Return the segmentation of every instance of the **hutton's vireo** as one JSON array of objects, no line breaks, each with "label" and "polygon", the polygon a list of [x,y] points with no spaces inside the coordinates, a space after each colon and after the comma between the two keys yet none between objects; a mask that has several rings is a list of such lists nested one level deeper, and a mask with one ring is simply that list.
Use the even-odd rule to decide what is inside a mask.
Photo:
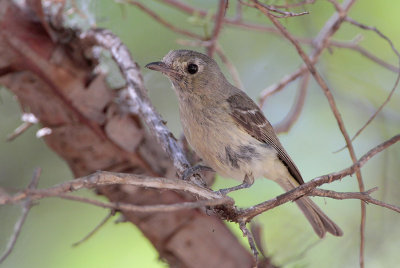
[{"label": "hutton's vireo", "polygon": [[[264,177],[276,181],[286,192],[304,183],[299,171],[279,141],[272,126],[255,103],[244,92],[230,84],[224,76],[214,60],[203,54],[188,50],[176,50],[170,52],[159,62],[148,63],[146,67],[153,70],[162,72],[170,79],[178,96],[181,121],[186,139],[203,161],[221,175],[243,181],[241,185],[226,189],[224,193],[238,189],[248,187],[254,182],[254,178]],[[318,236],[323,238],[327,231],[336,236],[342,236],[342,230],[321,211],[317,205],[307,197],[303,197],[295,201],[311,224]]]}]

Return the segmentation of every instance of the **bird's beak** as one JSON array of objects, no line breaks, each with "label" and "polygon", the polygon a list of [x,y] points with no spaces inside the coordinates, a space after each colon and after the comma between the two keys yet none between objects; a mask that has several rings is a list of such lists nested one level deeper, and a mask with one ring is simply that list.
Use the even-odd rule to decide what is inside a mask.
[{"label": "bird's beak", "polygon": [[160,62],[153,62],[146,65],[145,67],[152,70],[161,72],[167,75],[176,73],[177,72],[163,62],[159,61]]}]

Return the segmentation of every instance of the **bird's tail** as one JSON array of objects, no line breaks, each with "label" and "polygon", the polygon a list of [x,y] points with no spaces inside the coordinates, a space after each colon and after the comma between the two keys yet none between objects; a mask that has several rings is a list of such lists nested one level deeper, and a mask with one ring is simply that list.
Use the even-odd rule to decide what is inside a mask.
[{"label": "bird's tail", "polygon": [[[317,235],[321,238],[325,237],[326,232],[328,232],[335,236],[342,236],[343,234],[342,230],[312,201],[309,197],[304,196],[296,200],[296,205],[297,204],[312,226]],[[289,191],[298,186],[298,183],[294,181],[291,177],[288,181],[277,181],[285,191]]]}]

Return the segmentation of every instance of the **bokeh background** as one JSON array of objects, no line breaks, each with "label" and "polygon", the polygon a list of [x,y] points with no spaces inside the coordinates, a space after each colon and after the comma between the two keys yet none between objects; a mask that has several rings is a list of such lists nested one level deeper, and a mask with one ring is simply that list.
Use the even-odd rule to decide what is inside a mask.
[{"label": "bokeh background", "polygon": [[[108,214],[106,210],[84,204],[50,198],[41,201],[30,212],[14,251],[0,267],[166,267],[150,244],[135,227],[128,223],[116,223],[117,215],[86,242],[76,248],[71,246],[94,228]],[[341,238],[328,237],[319,241],[295,204],[287,204],[260,215],[255,219],[263,226],[263,239],[269,256],[278,264],[287,267],[358,267],[359,241],[360,202],[356,200],[338,200],[314,198],[324,211],[342,227],[345,235]],[[388,95],[395,81],[395,74],[377,65],[356,52],[344,49],[334,49],[324,53],[317,67],[332,89],[350,136],[356,132]],[[344,140],[321,89],[311,80],[305,106],[300,118],[289,133],[280,135],[281,140],[301,171],[306,181],[323,174],[340,170],[352,164],[348,152],[332,153],[344,146]],[[37,125],[12,142],[5,142],[6,138],[20,123],[21,112],[15,99],[5,88],[0,88],[0,188],[23,189],[28,183],[36,166],[43,169],[39,187],[47,187],[73,178],[67,165],[40,140],[35,137]],[[72,13],[68,17],[68,24],[88,27],[93,24],[110,29],[128,45],[135,60],[142,66],[149,62],[159,60],[171,49],[184,48],[175,41],[186,38],[160,25],[135,7],[108,0],[83,0],[75,2],[87,18]],[[294,48],[285,40],[271,34],[224,27],[219,41],[226,54],[238,69],[245,91],[256,100],[262,90],[297,69],[301,61]],[[400,240],[399,214],[368,204],[366,232],[366,267],[396,267],[400,260],[398,252]],[[386,202],[400,205],[400,146],[395,145],[372,159],[362,170],[366,188],[379,187],[373,196]],[[375,26],[390,38],[396,47],[400,49],[400,32],[399,1],[389,0],[378,1],[366,0],[356,2],[349,14],[353,18],[368,25]],[[391,101],[374,121],[353,144],[359,157],[374,146],[400,132],[400,94],[396,91]],[[143,70],[143,75],[152,101],[177,137],[181,133],[176,100],[169,81],[159,73]],[[281,20],[293,34],[313,38],[333,12],[333,6],[326,0],[317,0],[315,4],[306,6],[310,15]],[[360,34],[364,37],[360,44],[381,58],[396,65],[398,60],[387,43],[373,34],[345,24],[333,38],[348,42]],[[200,34],[212,30],[212,20],[199,25],[199,20],[181,13],[157,1],[140,1],[170,22]],[[278,186],[268,180],[258,180],[252,188],[231,194],[240,206],[249,206],[283,193]],[[294,83],[283,91],[270,98],[263,110],[273,124],[282,120],[292,106],[298,83]],[[0,253],[4,250],[14,225],[20,214],[20,206],[0,206]],[[323,187],[339,191],[357,191],[356,177],[352,176]],[[244,8],[244,17],[256,23],[269,24],[265,16],[249,8]],[[217,1],[195,0],[186,2],[214,13],[217,8]],[[217,178],[215,189],[235,185],[234,181]],[[110,67],[110,83],[117,85],[120,81]],[[231,228],[247,246],[236,225],[231,224]],[[231,0],[228,16],[233,16],[236,2]],[[90,191],[80,193],[86,196],[94,196]],[[269,1],[269,3],[281,3],[286,1]],[[221,65],[229,78],[227,70]]]}]

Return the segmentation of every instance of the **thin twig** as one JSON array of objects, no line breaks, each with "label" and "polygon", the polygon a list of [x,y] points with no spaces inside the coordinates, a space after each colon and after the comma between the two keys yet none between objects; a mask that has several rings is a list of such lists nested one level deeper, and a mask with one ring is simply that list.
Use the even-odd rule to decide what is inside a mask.
[{"label": "thin twig", "polygon": [[[314,49],[310,57],[310,63],[315,64],[318,60],[323,51],[330,44],[330,39],[333,34],[338,30],[341,23],[343,23],[345,14],[340,16],[336,13],[329,18],[327,22],[317,35],[315,39],[311,41],[308,39],[299,38],[295,38],[289,34],[292,40],[296,40],[299,42],[305,43],[309,45],[313,45]],[[262,106],[267,98],[273,94],[283,89],[287,85],[295,80],[301,76],[306,72],[308,72],[308,69],[306,65],[300,66],[300,68],[290,75],[285,76],[280,82],[269,87],[261,92],[259,100],[259,105]],[[344,4],[344,9],[347,12],[354,3],[354,0],[347,0]],[[284,36],[283,32],[278,30],[279,33]],[[336,44],[339,42],[335,41],[331,44]]]},{"label": "thin twig", "polygon": [[42,170],[41,168],[36,168],[33,173],[32,179],[31,180],[29,184],[28,185],[28,189],[35,189],[39,186],[38,185]]},{"label": "thin twig", "polygon": [[240,89],[244,90],[244,87],[241,81],[238,71],[236,67],[229,59],[225,54],[220,45],[218,44],[217,43],[216,52],[217,54],[220,58],[227,68],[231,76],[236,87],[237,87]]},{"label": "thin twig", "polygon": [[[14,226],[14,231],[6,247],[6,249],[0,258],[0,264],[10,255],[14,248],[20,233],[29,213],[31,208],[33,204],[31,199],[29,198],[28,198],[23,202],[22,207],[22,212],[21,216]],[[37,187],[41,173],[41,169],[37,167],[34,171],[32,178],[28,186],[28,189],[34,189]]]},{"label": "thin twig", "polygon": [[228,4],[228,0],[220,0],[218,10],[215,19],[214,29],[212,35],[210,39],[210,44],[208,48],[207,47],[207,52],[208,56],[212,58],[217,46],[217,41],[223,25],[223,20],[226,13],[227,6]]},{"label": "thin twig", "polygon": [[14,231],[6,247],[6,249],[2,256],[0,258],[0,264],[10,255],[13,250],[20,233],[20,232],[29,212],[31,207],[31,203],[28,199],[28,201],[25,201],[22,205],[22,212],[21,216],[17,222],[16,222],[14,227]]},{"label": "thin twig", "polygon": [[[235,26],[242,29],[259,31],[266,32],[274,33],[278,33],[277,30],[272,27],[245,22],[240,18],[235,18],[233,19],[224,17],[223,22],[228,25]],[[194,15],[199,16],[204,18],[204,17],[208,16],[208,11],[204,9],[197,8],[189,5],[181,1],[177,0],[161,0],[161,2],[162,2],[175,8],[175,9],[183,12],[190,15]],[[211,17],[215,19],[216,14]]]},{"label": "thin twig", "polygon": [[166,27],[170,29],[174,32],[176,32],[186,36],[201,40],[204,40],[204,37],[200,35],[191,32],[177,27],[170,23],[165,20],[149,8],[148,8],[140,2],[131,0],[115,0],[118,2],[127,3],[137,7],[150,16],[155,20]]},{"label": "thin twig", "polygon": [[37,124],[38,123],[38,119],[36,118],[34,114],[30,113],[24,113],[21,117],[21,119],[23,122],[20,126],[16,128],[12,134],[8,135],[7,140],[9,142],[13,140],[22,134],[30,128],[33,124]]},{"label": "thin twig", "polygon": [[398,73],[400,69],[397,67],[379,58],[372,53],[367,50],[359,45],[354,43],[355,42],[341,42],[333,40],[331,40],[329,44],[329,46],[333,47],[350,49],[357,52],[379,65],[393,72]]},{"label": "thin twig", "polygon": [[398,74],[393,87],[387,98],[385,100],[379,107],[375,112],[367,121],[356,133],[353,137],[352,140],[353,142],[361,132],[367,127],[390,100],[396,89],[399,83],[400,79],[400,54],[396,48],[395,47],[393,43],[389,38],[376,28],[374,27],[367,26],[356,21],[348,17],[346,17],[346,21],[349,22],[354,25],[361,28],[361,29],[373,31],[383,39],[388,42],[391,47],[392,50],[396,55],[399,61]]},{"label": "thin twig", "polygon": [[81,239],[78,241],[72,244],[73,247],[79,246],[81,244],[86,241],[90,238],[102,227],[115,215],[115,210],[111,210],[107,215],[97,226]]},{"label": "thin twig", "polygon": [[303,76],[300,82],[300,86],[298,92],[295,103],[286,117],[280,122],[274,126],[274,129],[276,133],[288,132],[294,124],[297,121],[304,106],[306,96],[310,77],[309,71],[303,75]]},{"label": "thin twig", "polygon": [[263,230],[261,225],[254,221],[250,223],[250,230],[253,236],[255,244],[259,252],[265,258],[267,258],[267,252],[264,245],[262,237],[263,237]]},{"label": "thin twig", "polygon": [[[353,42],[343,42],[332,40],[328,42],[328,47],[334,47],[350,49],[358,52],[367,58],[379,65],[395,73],[399,73],[400,69],[397,67],[384,61],[371,53],[357,44]],[[280,91],[286,87],[286,86],[300,77],[306,72],[308,71],[306,66],[302,66],[294,72],[292,74],[284,76],[279,82],[272,85],[263,90],[260,94],[259,101],[259,106],[262,107],[267,99],[272,95]],[[311,40],[302,38],[297,38],[298,42],[309,45],[313,43]],[[313,64],[318,60],[319,56],[316,52],[310,58]]]},{"label": "thin twig", "polygon": [[319,244],[324,240],[321,239],[319,239],[305,247],[300,253],[293,257],[283,262],[282,267],[287,267],[289,264],[299,260],[303,258],[308,252],[310,250]]},{"label": "thin twig", "polygon": [[19,126],[9,135],[7,137],[6,141],[10,142],[11,141],[18,137],[30,128],[33,124],[29,122],[24,122]]},{"label": "thin twig", "polygon": [[259,106],[262,107],[267,99],[267,98],[281,90],[289,84],[297,79],[301,76],[308,71],[306,66],[303,66],[297,70],[293,73],[289,75],[284,76],[278,83],[272,85],[265,89],[260,93],[259,101]]},{"label": "thin twig", "polygon": [[287,3],[283,5],[269,5],[274,7],[277,8],[286,9],[296,7],[303,6],[309,4],[314,4],[315,2],[315,0],[303,0],[303,1],[292,3]]},{"label": "thin twig", "polygon": [[249,4],[251,3],[246,3],[241,0],[238,0],[244,5],[250,6],[252,7],[256,7],[256,5],[258,5],[262,6],[269,11],[272,12],[279,14],[281,14],[282,15],[278,15],[271,13],[270,14],[276,18],[285,18],[299,16],[305,15],[310,13],[308,12],[303,12],[297,13],[280,10],[280,9],[273,5],[269,5],[261,3],[256,0],[252,2],[257,2],[255,5]]},{"label": "thin twig", "polygon": [[400,207],[398,206],[392,205],[378,200],[371,197],[370,194],[378,189],[379,188],[375,187],[365,192],[343,193],[339,193],[334,191],[319,189],[313,189],[308,195],[312,196],[316,196],[327,197],[340,200],[347,199],[358,199],[363,201],[368,204],[369,203],[377,205],[394,211],[400,213]]},{"label": "thin twig", "polygon": [[238,21],[241,21],[243,18],[243,10],[242,5],[239,0],[238,2],[237,0],[236,5],[236,12],[235,17],[234,19]]},{"label": "thin twig", "polygon": [[258,254],[259,254],[257,250],[254,238],[252,234],[249,230],[246,225],[246,222],[239,222],[239,226],[242,232],[244,237],[247,237],[248,242],[250,246],[250,248],[253,254],[256,265],[257,267],[258,261]]}]

